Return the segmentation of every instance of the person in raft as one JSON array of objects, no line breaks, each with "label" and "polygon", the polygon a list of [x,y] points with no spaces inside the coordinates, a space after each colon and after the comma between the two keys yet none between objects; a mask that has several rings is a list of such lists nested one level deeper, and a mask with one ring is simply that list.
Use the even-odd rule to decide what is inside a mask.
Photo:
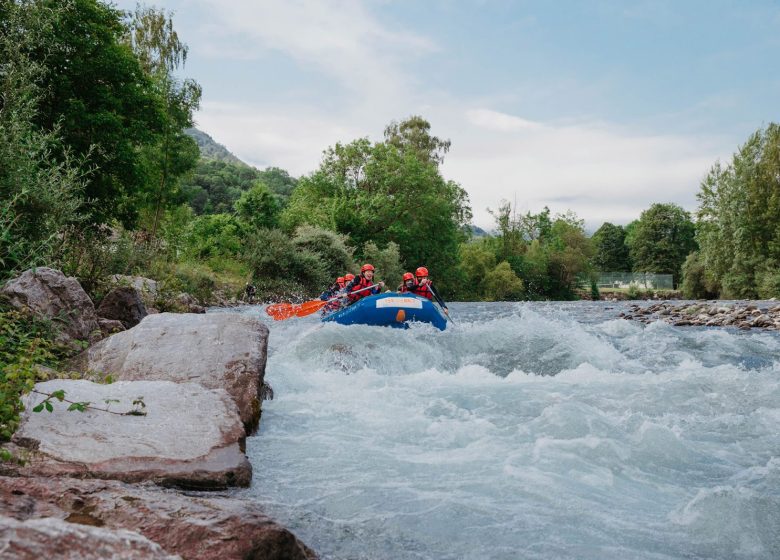
[{"label": "person in raft", "polygon": [[397,290],[400,293],[408,293],[413,292],[417,285],[415,281],[414,276],[411,272],[405,272],[402,278],[402,282],[399,286]]},{"label": "person in raft", "polygon": [[320,295],[320,300],[327,301],[326,305],[322,308],[322,313],[325,314],[338,310],[341,306],[341,302],[337,299],[333,299],[340,295],[344,291],[346,284],[345,277],[338,277],[334,283]]},{"label": "person in raft", "polygon": [[[375,283],[373,278],[375,270],[374,266],[370,264],[364,264],[361,268],[360,275],[353,280],[345,287],[351,304],[362,298],[379,293],[384,286],[384,282]],[[375,286],[372,288],[368,287]]]},{"label": "person in raft", "polygon": [[415,273],[416,277],[416,286],[412,291],[414,294],[432,301],[435,299],[440,305],[445,315],[449,314],[447,305],[446,304],[437,292],[428,276],[428,269],[424,267],[417,268]]}]

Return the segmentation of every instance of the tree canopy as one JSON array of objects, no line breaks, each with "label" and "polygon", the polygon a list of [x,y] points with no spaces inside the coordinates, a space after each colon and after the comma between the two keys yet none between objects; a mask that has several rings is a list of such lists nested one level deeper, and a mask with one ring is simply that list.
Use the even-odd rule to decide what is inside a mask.
[{"label": "tree canopy", "polygon": [[696,249],[695,230],[690,214],[678,205],[656,203],[642,213],[634,231],[630,252],[635,271],[674,275],[676,284],[680,282],[682,265],[689,253]]}]

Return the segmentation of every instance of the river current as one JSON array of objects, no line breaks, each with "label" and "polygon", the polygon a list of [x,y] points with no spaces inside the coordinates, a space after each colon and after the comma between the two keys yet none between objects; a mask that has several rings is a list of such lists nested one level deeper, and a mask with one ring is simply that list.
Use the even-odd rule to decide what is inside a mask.
[{"label": "river current", "polygon": [[676,327],[659,322],[647,325],[618,319],[623,304],[578,302],[574,303],[467,303],[450,305],[456,323],[442,333],[424,324],[404,330],[319,323],[317,316],[274,323],[256,305],[240,311],[260,317],[271,329],[266,377],[276,396],[265,404],[259,433],[247,441],[247,451],[254,468],[253,486],[244,492],[326,559],[565,559],[780,558],[780,335],[768,332]]}]

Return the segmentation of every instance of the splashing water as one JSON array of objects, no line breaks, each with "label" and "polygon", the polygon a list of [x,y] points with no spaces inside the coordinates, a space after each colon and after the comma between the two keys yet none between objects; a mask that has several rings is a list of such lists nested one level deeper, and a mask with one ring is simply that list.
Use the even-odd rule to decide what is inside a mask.
[{"label": "splashing water", "polygon": [[[272,323],[266,378],[275,389],[276,399],[265,403],[260,433],[247,442],[255,473],[252,488],[245,492],[327,559],[551,559],[780,558],[780,337],[775,333],[683,328],[656,323],[645,326],[616,318],[621,305],[597,303],[565,304],[452,304],[457,323],[442,333],[424,324],[405,330],[318,323],[316,318]],[[254,306],[243,311],[257,316],[262,310]]]}]

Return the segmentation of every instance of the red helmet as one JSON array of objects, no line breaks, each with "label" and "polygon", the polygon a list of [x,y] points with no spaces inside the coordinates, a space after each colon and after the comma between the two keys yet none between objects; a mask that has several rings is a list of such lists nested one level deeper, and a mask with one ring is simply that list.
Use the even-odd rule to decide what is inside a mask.
[{"label": "red helmet", "polygon": [[349,282],[353,280],[354,280],[355,276],[353,274],[349,273],[347,273],[344,277],[345,282]]},{"label": "red helmet", "polygon": [[343,277],[338,277],[336,281],[338,283],[343,283],[345,282],[345,278]]},{"label": "red helmet", "polygon": [[372,271],[372,273],[375,269],[373,265],[369,264],[365,264],[361,267],[360,272],[362,273],[366,271]]},{"label": "red helmet", "polygon": [[414,278],[413,274],[411,272],[407,272],[403,274],[403,281],[413,280]]},{"label": "red helmet", "polygon": [[416,276],[419,277],[427,277],[429,273],[428,274],[428,269],[425,267],[420,267],[416,269]]}]

